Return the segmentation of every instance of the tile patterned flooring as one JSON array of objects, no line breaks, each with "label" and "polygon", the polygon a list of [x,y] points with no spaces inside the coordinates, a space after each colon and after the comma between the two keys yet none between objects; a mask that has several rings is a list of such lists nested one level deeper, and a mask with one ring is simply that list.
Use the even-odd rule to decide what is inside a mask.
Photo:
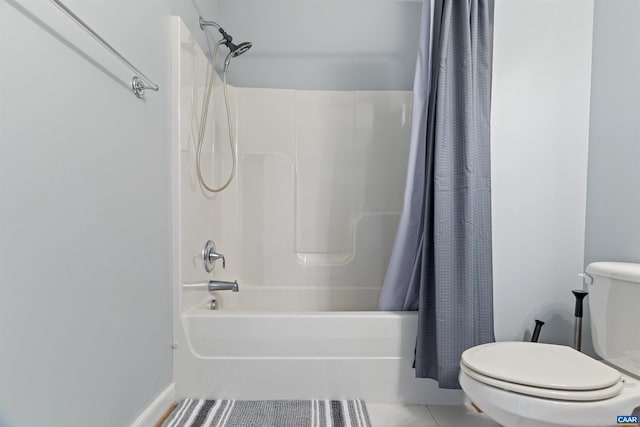
[{"label": "tile patterned flooring", "polygon": [[404,427],[408,426],[417,427],[432,427],[436,426],[445,427],[490,427],[500,426],[485,415],[479,413],[468,404],[460,405],[414,405],[380,404],[366,402],[371,422],[373,427]]}]

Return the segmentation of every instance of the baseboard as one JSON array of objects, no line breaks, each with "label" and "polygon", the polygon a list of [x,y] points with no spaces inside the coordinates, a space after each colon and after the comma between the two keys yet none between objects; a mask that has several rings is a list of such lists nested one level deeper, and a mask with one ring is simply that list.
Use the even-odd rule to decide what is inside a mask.
[{"label": "baseboard", "polygon": [[153,427],[157,422],[164,415],[167,410],[173,403],[175,399],[175,384],[172,383],[163,391],[155,399],[142,413],[131,425],[131,427]]}]

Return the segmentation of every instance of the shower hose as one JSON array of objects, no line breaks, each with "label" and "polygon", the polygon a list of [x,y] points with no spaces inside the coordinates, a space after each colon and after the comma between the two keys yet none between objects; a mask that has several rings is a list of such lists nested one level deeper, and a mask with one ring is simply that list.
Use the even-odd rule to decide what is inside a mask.
[{"label": "shower hose", "polygon": [[229,143],[232,159],[232,167],[229,176],[223,185],[219,187],[213,187],[207,184],[202,173],[201,166],[201,155],[207,120],[210,100],[213,90],[215,75],[215,60],[218,49],[224,40],[224,38],[216,43],[213,54],[211,65],[201,112],[201,117],[199,131],[197,136],[196,159],[196,168],[198,179],[202,187],[207,191],[212,193],[216,193],[221,191],[228,187],[235,175],[237,162],[230,111],[227,84],[227,68],[225,67],[223,74],[224,98],[225,102],[229,139]]}]

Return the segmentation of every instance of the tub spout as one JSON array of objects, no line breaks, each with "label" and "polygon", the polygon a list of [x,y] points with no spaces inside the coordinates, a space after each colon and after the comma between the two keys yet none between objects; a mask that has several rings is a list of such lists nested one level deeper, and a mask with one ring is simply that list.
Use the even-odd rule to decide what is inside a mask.
[{"label": "tub spout", "polygon": [[209,292],[228,290],[230,290],[233,292],[239,292],[239,287],[237,281],[230,282],[228,281],[218,281],[212,280],[208,282],[208,288]]}]

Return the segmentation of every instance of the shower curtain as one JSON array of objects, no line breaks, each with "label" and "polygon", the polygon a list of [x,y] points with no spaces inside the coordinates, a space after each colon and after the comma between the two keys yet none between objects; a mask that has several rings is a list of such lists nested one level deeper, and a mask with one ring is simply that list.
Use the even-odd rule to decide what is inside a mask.
[{"label": "shower curtain", "polygon": [[414,88],[414,106],[409,166],[404,203],[397,234],[380,299],[380,310],[419,310],[415,361],[416,377],[437,379],[440,388],[459,388],[458,377],[460,355],[467,348],[494,340],[493,324],[490,165],[491,29],[489,0],[424,0],[420,43]]}]

